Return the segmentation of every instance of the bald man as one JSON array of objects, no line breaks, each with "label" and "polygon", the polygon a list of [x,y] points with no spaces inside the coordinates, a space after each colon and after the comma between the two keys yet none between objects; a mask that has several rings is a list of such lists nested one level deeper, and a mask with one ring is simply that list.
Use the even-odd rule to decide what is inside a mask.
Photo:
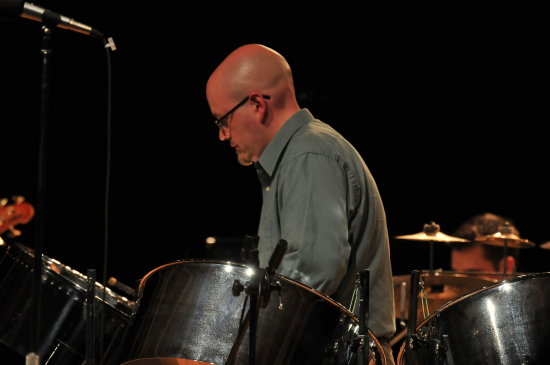
[{"label": "bald man", "polygon": [[237,153],[238,162],[243,165],[254,165],[262,185],[263,201],[259,231],[260,266],[265,267],[280,238],[288,241],[289,247],[278,273],[303,283],[332,297],[346,307],[350,305],[355,283],[356,273],[364,269],[370,269],[370,311],[369,326],[384,346],[390,365],[393,361],[387,340],[395,331],[392,282],[388,238],[384,208],[374,180],[359,154],[344,138],[328,125],[314,118],[307,109],[300,109],[296,100],[291,70],[285,59],[275,51],[260,45],[248,45],[235,50],[221,63],[208,80],[206,92],[209,105],[219,128],[219,139],[230,143]]}]

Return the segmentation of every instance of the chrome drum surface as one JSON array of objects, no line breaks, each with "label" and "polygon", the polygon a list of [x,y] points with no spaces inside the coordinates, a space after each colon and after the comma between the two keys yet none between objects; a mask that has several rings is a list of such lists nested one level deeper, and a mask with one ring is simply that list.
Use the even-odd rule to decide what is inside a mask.
[{"label": "chrome drum surface", "polygon": [[[49,365],[81,365],[85,359],[86,351],[86,290],[75,278],[84,276],[53,259],[43,256],[42,265],[41,310],[39,352],[42,362]],[[32,276],[34,257],[32,250],[22,245],[11,244],[4,247],[5,252],[0,258],[0,341],[23,356],[29,353]],[[96,332],[98,341],[102,309],[105,308],[104,364],[113,365],[115,351],[120,342],[131,313],[128,306],[121,305],[122,297],[108,292],[105,306],[101,305],[102,301],[96,296]],[[98,353],[95,359],[99,359]]]},{"label": "chrome drum surface", "polygon": [[[245,298],[244,292],[238,298],[231,295],[234,279],[244,282],[250,279],[245,266],[236,264],[208,261],[183,261],[162,266],[148,274],[142,281],[139,301],[124,343],[120,362],[138,365],[152,364],[157,359],[181,359],[219,365],[226,364],[236,341]],[[283,310],[279,309],[279,297],[276,291],[272,292],[268,308],[259,310],[257,334],[256,361],[257,365],[280,364],[347,364],[350,358],[350,343],[355,339],[358,328],[357,319],[343,307],[329,298],[301,284],[278,275],[272,280],[281,282]],[[234,364],[248,364],[248,331],[239,346],[235,346],[235,357],[228,361]],[[373,355],[378,359],[377,364],[385,364],[385,357],[378,341],[370,334],[370,345]]]},{"label": "chrome drum surface", "polygon": [[[449,364],[454,365],[477,365],[548,364],[550,359],[550,272],[513,278],[474,292],[452,301],[435,312],[418,326],[417,330],[423,342],[416,351],[416,364],[423,365]],[[398,363],[404,364],[404,345],[400,352]]]}]

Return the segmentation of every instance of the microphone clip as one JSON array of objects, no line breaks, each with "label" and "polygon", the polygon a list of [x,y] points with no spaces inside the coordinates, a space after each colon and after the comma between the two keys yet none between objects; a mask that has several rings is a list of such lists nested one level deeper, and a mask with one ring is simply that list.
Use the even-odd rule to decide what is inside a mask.
[{"label": "microphone clip", "polygon": [[105,48],[109,48],[112,50],[110,51],[115,51],[117,49],[113,39],[112,37],[109,37],[106,42],[105,44]]}]

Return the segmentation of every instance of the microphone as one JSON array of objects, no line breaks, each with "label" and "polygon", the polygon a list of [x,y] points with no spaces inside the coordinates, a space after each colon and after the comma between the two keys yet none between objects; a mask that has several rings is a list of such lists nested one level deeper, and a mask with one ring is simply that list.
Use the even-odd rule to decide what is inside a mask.
[{"label": "microphone", "polygon": [[103,39],[103,34],[97,30],[87,25],[78,22],[73,19],[67,17],[45,9],[30,3],[25,2],[22,0],[0,0],[0,19],[15,19],[21,17],[44,23],[51,26],[56,26],[60,28],[67,29],[94,37],[94,38]]}]

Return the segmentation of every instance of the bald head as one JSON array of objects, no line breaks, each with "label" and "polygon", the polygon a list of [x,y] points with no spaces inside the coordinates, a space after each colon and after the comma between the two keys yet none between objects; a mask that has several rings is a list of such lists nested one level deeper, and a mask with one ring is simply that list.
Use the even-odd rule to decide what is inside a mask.
[{"label": "bald head", "polygon": [[207,98],[218,97],[229,98],[234,102],[238,102],[247,95],[254,91],[266,94],[271,94],[275,102],[282,101],[277,96],[294,96],[294,86],[290,66],[280,54],[269,48],[261,45],[253,44],[243,46],[234,51],[221,63],[208,80],[207,89]]},{"label": "bald head", "polygon": [[217,68],[210,77],[207,84],[206,92],[211,111],[216,119],[220,119],[237,106],[239,106],[222,121],[218,122],[221,128],[219,136],[220,140],[228,140],[239,156],[239,162],[244,165],[248,165],[258,160],[263,151],[285,122],[300,109],[296,101],[292,75],[290,67],[284,58],[278,53],[271,49],[261,45],[253,44],[240,47],[229,55]]}]

